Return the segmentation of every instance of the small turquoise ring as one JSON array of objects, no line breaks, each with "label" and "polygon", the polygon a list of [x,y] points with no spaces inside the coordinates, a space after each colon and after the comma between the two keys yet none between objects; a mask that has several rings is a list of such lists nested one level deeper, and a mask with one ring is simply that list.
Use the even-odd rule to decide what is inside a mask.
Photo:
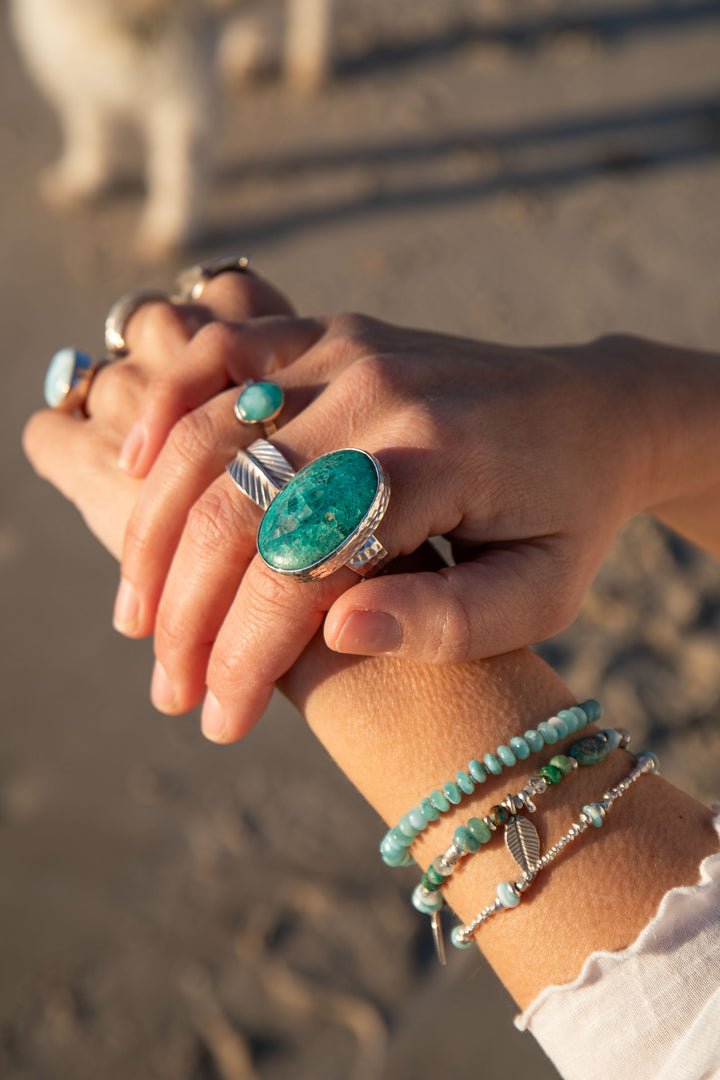
[{"label": "small turquoise ring", "polygon": [[389,502],[390,484],[382,465],[371,453],[355,448],[343,448],[323,455],[301,469],[278,492],[266,510],[260,525],[257,541],[258,552],[266,565],[275,572],[302,581],[310,581],[325,577],[346,566],[365,578],[376,573],[390,555],[373,533],[384,517]]},{"label": "small turquoise ring", "polygon": [[85,352],[67,347],[56,352],[49,364],[44,382],[44,397],[48,407],[68,412],[79,412],[87,416],[86,405],[90,388],[95,375],[108,362],[95,360]]},{"label": "small turquoise ring", "polygon": [[255,382],[249,379],[241,388],[240,392],[234,404],[234,413],[239,422],[243,424],[261,424],[266,439],[275,433],[278,427],[276,421],[284,405],[284,394],[282,388],[271,382]]}]

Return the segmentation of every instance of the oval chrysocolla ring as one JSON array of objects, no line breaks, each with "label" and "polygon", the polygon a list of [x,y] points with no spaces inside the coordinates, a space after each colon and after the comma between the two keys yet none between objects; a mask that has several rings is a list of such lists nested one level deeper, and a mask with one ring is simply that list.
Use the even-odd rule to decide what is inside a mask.
[{"label": "oval chrysocolla ring", "polygon": [[329,575],[346,564],[364,576],[376,569],[385,551],[372,535],[383,516],[389,500],[389,482],[379,462],[369,453],[351,447],[325,454],[301,469],[273,501],[265,513],[258,534],[258,551],[264,562],[274,571],[306,581]]}]

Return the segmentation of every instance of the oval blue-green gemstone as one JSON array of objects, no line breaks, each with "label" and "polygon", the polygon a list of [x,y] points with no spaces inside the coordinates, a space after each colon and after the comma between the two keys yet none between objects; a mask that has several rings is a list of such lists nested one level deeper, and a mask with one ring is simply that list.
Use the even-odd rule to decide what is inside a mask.
[{"label": "oval blue-green gemstone", "polygon": [[566,722],[568,733],[573,734],[588,723],[588,719],[583,710],[578,707],[577,712],[573,706],[573,709],[564,709],[557,711],[556,717]]},{"label": "oval blue-green gemstone", "polygon": [[487,771],[495,775],[499,775],[502,771],[502,764],[498,758],[492,753],[485,753],[483,761],[484,765]]},{"label": "oval blue-green gemstone", "polygon": [[542,721],[537,725],[537,729],[546,744],[552,744],[558,741],[559,736],[555,728],[547,721]]},{"label": "oval blue-green gemstone", "polygon": [[503,744],[497,747],[496,755],[505,767],[511,767],[515,765],[518,760],[512,750],[508,746]]},{"label": "oval blue-green gemstone", "polygon": [[547,721],[555,730],[560,740],[567,736],[570,730],[568,723],[564,718],[557,716],[553,716]]},{"label": "oval blue-green gemstone", "polygon": [[476,759],[472,759],[468,765],[468,770],[475,783],[485,783],[487,779],[487,772],[481,763]]},{"label": "oval blue-green gemstone", "polygon": [[588,700],[580,704],[580,706],[573,706],[573,708],[580,708],[590,722],[594,722],[599,721],[602,715],[602,708],[599,702],[595,699],[588,699]]},{"label": "oval blue-green gemstone", "polygon": [[467,853],[474,853],[480,848],[482,841],[476,837],[470,829],[466,826],[459,826],[454,833],[453,841],[455,846],[461,851]]},{"label": "oval blue-green gemstone", "polygon": [[462,792],[458,785],[452,781],[448,781],[443,786],[443,792],[450,803],[456,805],[460,803],[462,799]]},{"label": "oval blue-green gemstone", "polygon": [[512,908],[517,906],[520,902],[520,896],[514,890],[511,883],[507,882],[502,882],[497,887],[497,896],[504,908]]},{"label": "oval blue-green gemstone", "polygon": [[530,729],[524,732],[524,737],[533,752],[538,752],[543,749],[545,743],[543,737],[537,729]]},{"label": "oval blue-green gemstone", "polygon": [[274,569],[286,572],[296,572],[308,569],[337,551],[360,524],[375,500],[380,481],[377,469],[371,457],[359,450],[346,449],[328,453],[301,469],[297,474],[275,498],[265,513],[258,534],[258,549],[265,562]]},{"label": "oval blue-green gemstone", "polygon": [[530,754],[530,748],[526,740],[519,736],[515,736],[510,739],[509,744],[510,748],[518,759],[524,760],[528,758]]},{"label": "oval blue-green gemstone", "polygon": [[463,770],[459,770],[456,775],[456,782],[464,794],[473,794],[475,789],[475,785],[468,773]]},{"label": "oval blue-green gemstone", "polygon": [[421,808],[412,808],[406,815],[409,822],[418,832],[424,831],[428,823],[426,818],[420,809]]},{"label": "oval blue-green gemstone", "polygon": [[450,808],[450,802],[444,793],[438,789],[435,789],[429,796],[431,803],[437,808],[439,812],[447,812]]},{"label": "oval blue-green gemstone", "polygon": [[80,351],[67,347],[56,352],[49,363],[44,382],[44,397],[48,407],[55,408],[64,401],[77,379],[77,375],[89,371],[93,364],[92,357]]},{"label": "oval blue-green gemstone", "polygon": [[282,407],[284,399],[282,388],[275,384],[267,382],[256,382],[246,387],[237,398],[235,406],[236,413],[240,419],[248,423],[265,421],[275,416]]},{"label": "oval blue-green gemstone", "polygon": [[419,804],[419,808],[422,812],[428,822],[432,822],[438,819],[440,815],[440,811],[432,802],[429,798],[423,798]]}]

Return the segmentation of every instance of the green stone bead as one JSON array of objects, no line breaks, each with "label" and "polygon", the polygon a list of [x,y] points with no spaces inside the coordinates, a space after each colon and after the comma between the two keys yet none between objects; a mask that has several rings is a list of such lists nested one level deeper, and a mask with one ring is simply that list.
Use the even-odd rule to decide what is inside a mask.
[{"label": "green stone bead", "polygon": [[566,755],[562,754],[553,756],[547,764],[559,769],[563,776],[568,775],[573,769],[572,759]]},{"label": "green stone bead", "polygon": [[456,805],[462,801],[462,792],[458,785],[453,781],[448,781],[443,786],[443,792],[451,804]]},{"label": "green stone bead", "polygon": [[510,814],[506,807],[498,804],[490,808],[487,815],[486,815],[496,827],[501,827],[509,821]]},{"label": "green stone bead", "polygon": [[550,764],[546,764],[540,768],[539,773],[549,784],[554,785],[559,783],[563,777],[562,771],[558,768]]},{"label": "green stone bead", "polygon": [[439,887],[446,881],[446,877],[438,873],[438,871],[431,865],[427,870],[424,876],[430,882],[433,887]]},{"label": "green stone bead", "polygon": [[436,891],[440,888],[442,881],[434,882],[427,873],[423,873],[421,880],[422,886],[427,890],[432,892]]},{"label": "green stone bead", "polygon": [[359,450],[348,449],[329,452],[303,468],[279,493],[265,512],[258,534],[258,551],[265,562],[273,569],[288,573],[307,571],[330,556],[340,548],[365,518],[376,497],[380,481],[378,470],[372,458]]},{"label": "green stone bead", "polygon": [[455,846],[461,851],[465,853],[474,853],[481,847],[481,841],[477,839],[469,828],[465,826],[459,826],[454,833],[453,841]]},{"label": "green stone bead", "polygon": [[432,822],[438,819],[440,815],[440,811],[432,802],[429,798],[423,798],[419,804],[419,808],[428,822]]},{"label": "green stone bead", "polygon": [[587,766],[600,763],[605,760],[610,752],[607,741],[591,736],[587,736],[578,740],[572,744],[568,751],[569,756],[575,758],[580,766]]},{"label": "green stone bead", "polygon": [[429,798],[433,806],[441,813],[447,812],[450,808],[450,802],[444,793],[438,789],[436,789],[430,794]]},{"label": "green stone bead", "polygon": [[468,820],[467,827],[481,844],[487,843],[491,838],[492,832],[486,823],[479,818],[473,817]]},{"label": "green stone bead", "polygon": [[457,772],[456,777],[456,782],[464,794],[470,795],[474,793],[475,785],[469,774],[466,771],[462,770]]}]

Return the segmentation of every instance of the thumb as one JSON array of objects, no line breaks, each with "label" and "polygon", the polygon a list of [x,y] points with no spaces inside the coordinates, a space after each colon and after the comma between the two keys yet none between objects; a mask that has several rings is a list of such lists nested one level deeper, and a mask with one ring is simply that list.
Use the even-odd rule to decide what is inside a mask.
[{"label": "thumb", "polygon": [[451,664],[498,655],[544,640],[566,628],[576,617],[584,592],[577,564],[570,563],[559,539],[542,539],[484,551],[474,560],[433,572],[394,575],[365,580],[339,596],[326,615],[324,633],[326,645],[338,652],[362,655],[389,653],[418,662]]}]

